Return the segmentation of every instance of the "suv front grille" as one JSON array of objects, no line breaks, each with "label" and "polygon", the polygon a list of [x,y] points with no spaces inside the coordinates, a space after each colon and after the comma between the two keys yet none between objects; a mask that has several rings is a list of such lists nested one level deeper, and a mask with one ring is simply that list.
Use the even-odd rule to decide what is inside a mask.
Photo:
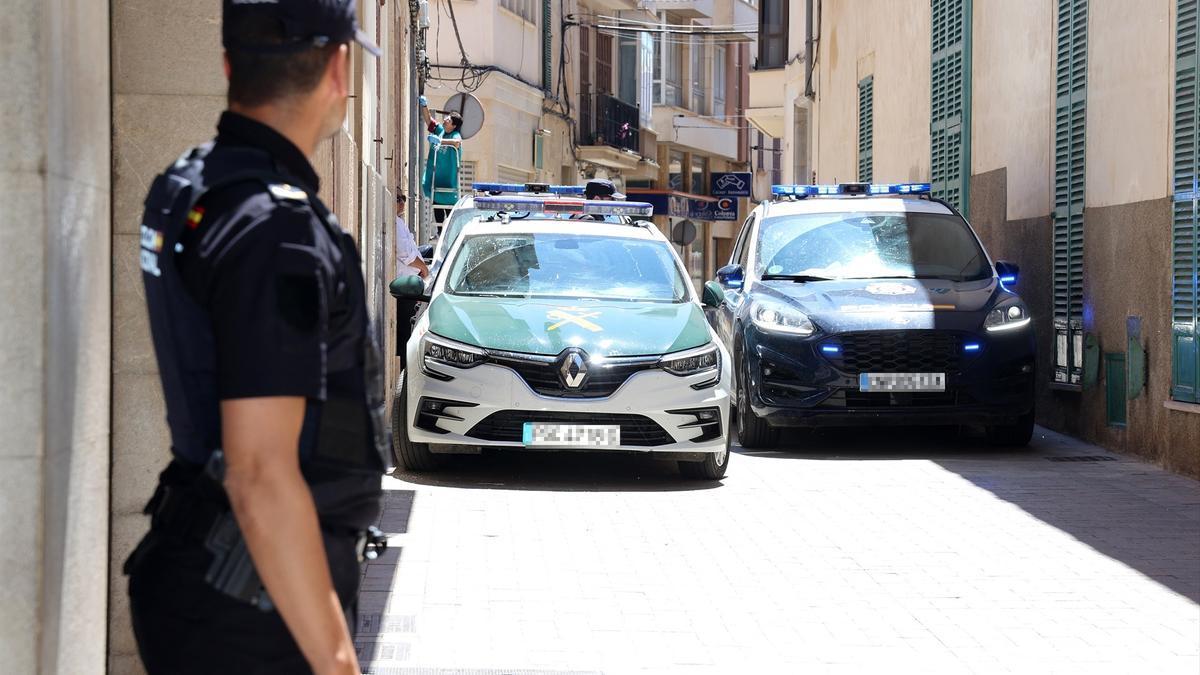
[{"label": "suv front grille", "polygon": [[839,363],[844,371],[856,375],[860,373],[913,373],[936,372],[952,374],[962,372],[962,340],[959,334],[953,332],[932,330],[902,330],[898,331],[870,331],[845,333],[836,338],[841,347],[841,356],[835,362]]},{"label": "suv front grille", "polygon": [[467,432],[467,436],[487,441],[520,443],[523,439],[523,425],[527,422],[560,423],[586,425],[620,425],[620,441],[622,445],[651,447],[670,444],[675,441],[661,426],[649,418],[641,415],[631,414],[577,413],[572,412],[503,410],[493,413],[478,423]]},{"label": "suv front grille", "polygon": [[541,357],[515,354],[491,352],[489,358],[492,363],[509,368],[516,372],[535,393],[545,396],[567,398],[598,398],[611,396],[634,374],[657,367],[657,358],[640,357],[627,359],[616,358],[604,360],[603,366],[589,361],[587,378],[581,387],[572,389],[564,386],[559,374],[560,363],[557,357]]}]

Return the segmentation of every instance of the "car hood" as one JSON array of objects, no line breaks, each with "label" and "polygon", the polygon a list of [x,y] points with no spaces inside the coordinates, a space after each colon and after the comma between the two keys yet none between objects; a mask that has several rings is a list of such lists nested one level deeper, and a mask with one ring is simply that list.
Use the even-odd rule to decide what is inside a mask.
[{"label": "car hood", "polygon": [[960,282],[937,279],[849,279],[799,283],[790,281],[760,281],[755,284],[755,292],[764,296],[773,296],[797,307],[820,325],[831,331],[864,329],[885,327],[902,328],[948,328],[968,330],[977,329],[982,321],[982,314],[992,303],[993,296],[1000,290],[994,279]]},{"label": "car hood", "polygon": [[429,306],[429,330],[443,337],[488,349],[547,355],[555,355],[570,347],[579,347],[591,355],[616,356],[657,355],[702,346],[710,341],[710,333],[702,309],[693,302],[664,303],[570,299],[497,298],[440,294]]}]

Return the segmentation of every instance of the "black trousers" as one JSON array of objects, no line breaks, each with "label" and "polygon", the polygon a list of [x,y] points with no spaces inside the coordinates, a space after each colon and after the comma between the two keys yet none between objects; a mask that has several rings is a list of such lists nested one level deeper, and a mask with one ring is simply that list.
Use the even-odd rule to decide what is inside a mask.
[{"label": "black trousers", "polygon": [[401,368],[405,367],[404,361],[406,345],[412,331],[412,322],[418,305],[418,301],[402,298],[396,298],[396,356],[401,357]]},{"label": "black trousers", "polygon": [[[211,557],[201,541],[182,541],[153,531],[146,537],[144,554],[137,556],[129,572],[129,591],[133,628],[142,660],[149,675],[254,674],[287,674],[312,672],[278,612],[265,612],[214,590],[203,580]],[[354,536],[322,534],[334,583],[352,636],[357,626],[356,600],[360,571]]]}]

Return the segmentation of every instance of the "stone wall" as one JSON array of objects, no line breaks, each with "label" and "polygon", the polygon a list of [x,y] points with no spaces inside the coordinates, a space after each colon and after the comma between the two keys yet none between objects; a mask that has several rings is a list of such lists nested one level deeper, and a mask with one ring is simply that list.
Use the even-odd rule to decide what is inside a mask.
[{"label": "stone wall", "polygon": [[107,5],[76,0],[16,0],[5,5],[7,29],[0,44],[0,75],[7,86],[0,100],[0,198],[0,293],[6,309],[0,316],[0,515],[0,652],[5,673],[99,673],[104,671],[106,583],[102,574],[107,558],[110,306],[109,301],[109,80]]}]

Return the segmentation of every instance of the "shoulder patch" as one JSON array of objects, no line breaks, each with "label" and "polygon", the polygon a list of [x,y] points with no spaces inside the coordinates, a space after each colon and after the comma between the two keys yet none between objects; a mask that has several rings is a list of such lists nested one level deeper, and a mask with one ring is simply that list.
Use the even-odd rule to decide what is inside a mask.
[{"label": "shoulder patch", "polygon": [[290,200],[308,203],[308,194],[302,189],[287,183],[270,183],[267,187],[272,196],[278,200]]}]

